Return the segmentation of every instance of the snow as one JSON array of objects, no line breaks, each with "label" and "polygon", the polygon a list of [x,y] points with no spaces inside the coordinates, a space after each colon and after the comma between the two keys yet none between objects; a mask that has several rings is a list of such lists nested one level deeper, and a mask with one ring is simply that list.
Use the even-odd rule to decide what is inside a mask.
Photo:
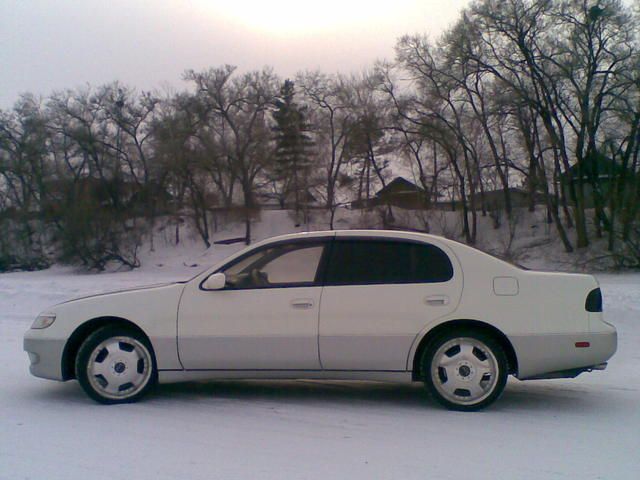
[{"label": "snow", "polygon": [[[217,246],[205,251],[196,241],[174,249],[158,242],[157,251],[144,257],[143,268],[135,271],[97,274],[80,273],[68,267],[0,275],[0,479],[119,479],[342,479],[515,479],[636,479],[640,469],[640,274],[597,274],[604,293],[606,319],[618,327],[620,347],[606,371],[584,374],[576,379],[521,382],[511,378],[503,397],[488,410],[474,413],[449,412],[438,407],[417,384],[400,385],[368,382],[260,381],[221,381],[160,386],[141,403],[104,407],[88,399],[75,381],[61,383],[38,379],[28,373],[28,357],[22,350],[22,336],[38,312],[50,305],[78,295],[188,278],[216,260],[237,250],[241,245]],[[254,230],[260,239],[278,232],[285,220],[270,218]]]}]

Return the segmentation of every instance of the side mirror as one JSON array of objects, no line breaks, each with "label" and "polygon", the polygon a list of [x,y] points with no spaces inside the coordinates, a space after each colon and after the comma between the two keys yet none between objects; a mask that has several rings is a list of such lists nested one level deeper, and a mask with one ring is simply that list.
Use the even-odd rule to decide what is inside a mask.
[{"label": "side mirror", "polygon": [[220,290],[224,288],[226,284],[226,277],[224,273],[214,273],[207,278],[202,284],[202,288],[206,290]]}]

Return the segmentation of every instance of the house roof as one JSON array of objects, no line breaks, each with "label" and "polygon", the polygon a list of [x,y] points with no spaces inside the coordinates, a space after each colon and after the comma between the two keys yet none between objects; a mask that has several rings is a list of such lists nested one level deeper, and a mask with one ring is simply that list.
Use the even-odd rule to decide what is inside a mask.
[{"label": "house roof", "polygon": [[403,194],[420,193],[424,193],[424,189],[418,186],[402,177],[397,177],[376,193],[376,197],[378,197],[389,194]]},{"label": "house roof", "polygon": [[622,172],[622,166],[604,155],[596,154],[576,163],[569,168],[568,172],[564,172],[562,175],[566,177],[568,174],[577,179],[580,173],[584,179],[596,177],[605,178]]},{"label": "house roof", "polygon": [[[276,193],[272,192],[258,192],[256,196],[260,199],[260,204],[267,205],[272,204],[274,205],[279,204],[280,195]],[[314,194],[309,190],[304,190],[306,191],[300,192],[299,199],[302,202],[310,204],[317,203],[318,200]],[[288,192],[285,197],[285,203],[292,203],[295,199],[295,194],[292,192]]]},{"label": "house roof", "polygon": [[[527,195],[530,193],[526,190],[518,187],[508,187],[508,189],[509,193],[514,194],[520,194]],[[504,189],[502,188],[498,188],[494,190],[485,190],[484,193],[486,195],[503,195],[504,193]]]}]

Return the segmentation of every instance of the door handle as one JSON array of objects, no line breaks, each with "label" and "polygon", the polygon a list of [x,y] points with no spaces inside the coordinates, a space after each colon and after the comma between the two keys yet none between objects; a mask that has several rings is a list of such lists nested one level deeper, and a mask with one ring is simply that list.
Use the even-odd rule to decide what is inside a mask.
[{"label": "door handle", "polygon": [[295,299],[291,301],[291,304],[292,308],[299,309],[308,309],[313,307],[314,303],[312,299],[304,298],[302,299]]},{"label": "door handle", "polygon": [[432,295],[425,298],[427,304],[433,306],[441,306],[448,305],[449,303],[449,297],[445,295]]}]

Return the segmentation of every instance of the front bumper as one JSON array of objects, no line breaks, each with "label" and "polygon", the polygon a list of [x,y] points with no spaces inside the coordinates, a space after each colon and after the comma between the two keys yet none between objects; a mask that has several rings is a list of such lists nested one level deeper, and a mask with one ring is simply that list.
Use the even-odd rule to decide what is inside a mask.
[{"label": "front bumper", "polygon": [[23,345],[24,350],[28,353],[30,361],[30,365],[29,369],[31,374],[37,377],[61,381],[63,380],[62,369],[62,360],[64,348],[66,343],[64,339],[39,338],[39,331],[35,330],[29,330],[25,335]]}]

